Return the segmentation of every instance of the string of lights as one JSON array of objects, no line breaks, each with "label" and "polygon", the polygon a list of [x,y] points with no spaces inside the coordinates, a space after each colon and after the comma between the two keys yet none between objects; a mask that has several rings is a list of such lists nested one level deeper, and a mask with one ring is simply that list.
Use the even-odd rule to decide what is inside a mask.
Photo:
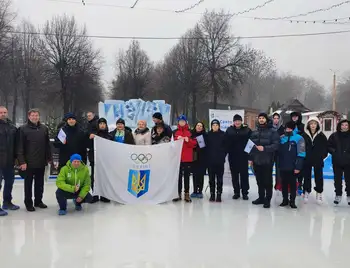
[{"label": "string of lights", "polygon": [[129,8],[133,8],[131,9],[135,8],[135,7],[139,1],[140,0],[136,0],[132,6]]},{"label": "string of lights", "polygon": [[[195,12],[180,12],[181,10],[175,11],[177,10],[162,9],[152,8],[148,8],[142,7],[144,8],[135,7],[137,8],[133,8],[133,10],[142,10],[160,12],[165,12],[177,14],[191,14],[198,15],[202,15],[206,14],[202,12],[201,13]],[[276,0],[269,0],[261,4],[256,6],[239,12],[226,14],[222,14],[221,16],[236,16],[254,11],[264,7],[270,3],[274,2]],[[97,3],[90,3],[85,1],[85,2],[84,6],[88,6],[105,7],[113,8],[126,9],[130,9],[130,7],[129,6],[125,6],[113,4]],[[70,0],[47,0],[45,1],[52,2],[62,3],[73,4],[77,4],[81,5],[81,2],[74,1]]]},{"label": "string of lights", "polygon": [[286,22],[295,23],[313,24],[319,23],[326,24],[348,24],[350,21],[350,17],[343,17],[339,18],[332,19],[316,20],[285,20]]},{"label": "string of lights", "polygon": [[289,16],[279,17],[254,17],[254,19],[259,20],[285,20],[299,17],[306,16],[317,13],[322,12],[328,11],[350,3],[350,0],[348,0],[325,8],[322,8],[318,9],[303,13],[293,15]]},{"label": "string of lights", "polygon": [[[236,38],[241,39],[272,39],[276,38],[299,37],[317,36],[326,35],[332,35],[350,33],[350,30],[341,30],[337,31],[319,32],[308,33],[292,34],[272,35],[268,35],[246,36],[236,36]],[[170,37],[148,36],[120,36],[98,35],[75,35],[78,37],[84,37],[98,39],[117,39],[140,40],[178,40],[185,39],[183,40],[197,39],[201,39],[198,37]],[[41,36],[50,35],[52,36],[56,34],[52,33],[32,32],[16,31],[5,31],[8,33],[16,34],[37,35]],[[69,36],[71,35],[65,34],[62,36]]]},{"label": "string of lights", "polygon": [[183,13],[190,10],[195,8],[200,5],[200,4],[204,2],[204,0],[199,0],[199,1],[187,8],[180,10],[176,10],[175,13]]}]

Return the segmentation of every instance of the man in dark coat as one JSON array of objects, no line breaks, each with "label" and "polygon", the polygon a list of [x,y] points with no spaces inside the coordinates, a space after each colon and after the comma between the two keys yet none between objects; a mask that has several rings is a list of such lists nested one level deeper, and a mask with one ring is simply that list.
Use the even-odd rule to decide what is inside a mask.
[{"label": "man in dark coat", "polygon": [[265,208],[270,208],[270,204],[272,196],[273,186],[273,181],[272,174],[274,158],[275,153],[278,151],[280,140],[280,138],[277,132],[273,130],[270,126],[268,117],[266,113],[260,113],[258,117],[258,123],[257,130],[253,131],[251,135],[251,140],[255,145],[250,153],[250,158],[253,163],[256,178],[258,186],[259,198],[251,203],[255,205],[263,204]]},{"label": "man in dark coat", "polygon": [[[153,121],[155,124],[156,125],[162,123],[163,123],[165,128],[164,130],[167,137],[172,138],[173,132],[170,126],[164,123],[162,114],[158,112],[155,112],[152,117]],[[151,133],[153,136],[156,132],[156,126],[154,126],[152,129],[152,133]]]},{"label": "man in dark coat", "polygon": [[[28,123],[19,128],[19,137],[17,149],[17,155],[20,166],[20,168],[24,175],[24,181],[25,185],[24,189],[25,195],[25,204],[27,211],[31,212],[35,211],[34,206],[43,209],[48,207],[42,201],[44,189],[44,180],[45,166],[52,161],[49,133],[48,128],[39,122],[40,118],[39,110],[35,109],[31,109],[28,113]],[[34,194],[35,198],[33,207],[32,192],[33,180],[34,182]]]},{"label": "man in dark coat", "polygon": [[229,155],[229,160],[232,179],[232,183],[234,191],[233,199],[240,199],[240,193],[242,190],[243,199],[248,200],[249,183],[248,162],[248,154],[244,150],[247,143],[250,137],[251,133],[250,128],[242,123],[244,121],[240,115],[236,114],[233,119],[234,125],[229,127],[226,131],[225,136],[225,146],[227,151]]},{"label": "man in dark coat", "polygon": [[76,116],[72,113],[66,115],[67,119],[67,123],[62,129],[66,136],[66,140],[62,142],[59,139],[57,135],[55,139],[54,146],[59,149],[59,170],[66,165],[70,158],[74,154],[78,154],[82,156],[82,161],[86,164],[87,156],[87,150],[86,150],[88,143],[88,135],[81,129],[76,120]]},{"label": "man in dark coat", "polygon": [[330,136],[328,140],[328,151],[332,156],[333,167],[334,175],[334,180],[335,190],[336,196],[334,202],[337,206],[341,202],[342,198],[343,188],[343,184],[342,179],[344,174],[347,196],[347,201],[350,206],[350,126],[349,128],[350,122],[347,120],[341,120],[337,126],[337,131]]},{"label": "man in dark coat", "polygon": [[[285,128],[284,128],[283,124],[283,120],[280,115],[281,114],[275,113],[272,116],[272,129],[278,133],[280,137],[284,135]],[[276,191],[282,191],[282,186],[281,182],[280,171],[278,163],[278,155],[276,152],[274,159],[275,166],[276,170],[275,181],[275,187],[274,187]]]},{"label": "man in dark coat", "polygon": [[16,139],[16,135],[17,129],[7,117],[8,113],[6,107],[0,105],[0,191],[2,184],[2,180],[4,180],[3,200],[3,204],[2,209],[0,205],[0,216],[6,216],[7,214],[6,210],[18,210],[19,206],[14,205],[12,202],[12,191],[15,177],[14,172],[14,167],[16,155],[15,145]]}]

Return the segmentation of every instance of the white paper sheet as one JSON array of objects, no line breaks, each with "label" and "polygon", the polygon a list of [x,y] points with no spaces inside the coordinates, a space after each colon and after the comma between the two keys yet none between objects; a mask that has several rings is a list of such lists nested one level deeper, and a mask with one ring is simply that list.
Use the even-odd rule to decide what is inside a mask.
[{"label": "white paper sheet", "polygon": [[254,142],[253,142],[249,139],[245,147],[244,151],[249,154],[255,145]]},{"label": "white paper sheet", "polygon": [[206,146],[203,135],[198,136],[196,137],[199,147],[199,148],[203,148],[206,147]]},{"label": "white paper sheet", "polygon": [[64,133],[63,129],[61,129],[58,134],[57,137],[60,141],[64,144],[66,140],[66,136],[67,136],[65,132]]}]

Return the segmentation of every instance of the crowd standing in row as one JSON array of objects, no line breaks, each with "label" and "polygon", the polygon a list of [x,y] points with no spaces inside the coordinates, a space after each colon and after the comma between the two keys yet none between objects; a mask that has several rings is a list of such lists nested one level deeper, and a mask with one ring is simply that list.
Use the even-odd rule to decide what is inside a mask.
[{"label": "crowd standing in row", "polygon": [[[209,171],[210,201],[221,202],[223,187],[224,164],[227,155],[231,172],[234,193],[233,199],[249,200],[249,184],[248,163],[253,167],[258,187],[259,197],[251,203],[269,208],[273,192],[273,178],[272,173],[274,162],[276,166],[276,177],[275,190],[282,190],[283,200],[281,206],[289,206],[296,208],[295,201],[297,183],[306,203],[311,192],[311,173],[314,168],[316,198],[318,203],[322,203],[323,181],[323,161],[329,152],[333,157],[334,181],[336,195],[334,203],[339,205],[342,195],[342,178],[344,174],[349,205],[350,201],[350,138],[349,121],[345,120],[340,121],[336,132],[331,135],[328,141],[320,129],[320,121],[316,118],[310,118],[305,127],[301,122],[301,114],[292,112],[290,121],[283,126],[279,113],[274,114],[271,121],[266,113],[259,114],[256,130],[252,131],[244,124],[241,116],[235,115],[233,119],[233,125],[224,132],[220,129],[220,121],[213,120],[208,133],[203,122],[197,122],[191,131],[184,115],[179,116],[177,129],[173,131],[164,123],[161,113],[153,114],[154,128],[148,129],[146,121],[140,120],[137,128],[134,132],[126,126],[123,119],[117,119],[115,131],[109,132],[107,121],[89,112],[87,116],[89,124],[86,132],[77,122],[76,117],[72,112],[66,115],[60,127],[66,135],[63,141],[57,136],[53,145],[59,149],[59,175],[56,182],[57,186],[56,197],[60,208],[59,215],[66,215],[67,199],[73,199],[77,210],[81,210],[81,203],[109,202],[108,198],[89,195],[89,190],[94,188],[94,137],[98,136],[116,142],[135,145],[154,145],[170,142],[172,138],[184,141],[182,152],[178,184],[178,197],[173,200],[191,202],[191,198],[203,198],[204,175]],[[11,195],[14,181],[14,166],[17,165],[24,180],[25,204],[27,211],[33,212],[37,208],[47,208],[43,201],[45,165],[52,164],[48,127],[40,123],[39,110],[33,109],[28,112],[28,123],[17,129],[7,117],[7,108],[0,106],[0,184],[4,180],[3,206],[0,210],[0,216],[7,215],[6,210],[16,210],[20,207],[13,204]],[[244,151],[249,139],[255,144],[249,154]],[[190,196],[190,174],[193,174],[193,192]],[[88,159],[92,170],[90,178],[89,170],[86,165]],[[32,197],[33,181],[34,183],[34,203]],[[184,181],[184,197],[182,193],[183,183]]]}]

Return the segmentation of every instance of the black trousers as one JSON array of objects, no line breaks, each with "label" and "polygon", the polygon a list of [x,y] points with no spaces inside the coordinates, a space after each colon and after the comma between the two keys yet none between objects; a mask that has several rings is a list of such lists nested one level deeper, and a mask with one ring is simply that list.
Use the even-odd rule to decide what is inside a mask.
[{"label": "black trousers", "polygon": [[323,191],[324,180],[323,177],[323,170],[322,166],[318,166],[306,165],[303,168],[304,178],[304,182],[303,189],[304,193],[311,193],[312,189],[312,168],[314,168],[315,186],[314,190],[318,193],[322,193]]},{"label": "black trousers", "polygon": [[273,184],[272,172],[273,168],[272,164],[268,165],[255,165],[254,163],[254,169],[257,183],[258,187],[259,198],[261,199],[265,199],[268,201],[272,200]]},{"label": "black trousers", "polygon": [[[60,189],[57,189],[56,194],[56,198],[60,208],[60,210],[66,210],[67,208],[67,199],[77,199],[79,194],[79,191],[78,193],[74,193],[66,192]],[[79,205],[83,203],[89,203],[92,201],[92,197],[90,193],[87,193],[87,194],[80,204],[77,202],[78,206]]]},{"label": "black trousers", "polygon": [[94,162],[90,162],[91,170],[91,175],[90,173],[91,181],[91,189],[94,190],[94,172],[95,166]]},{"label": "black trousers", "polygon": [[180,167],[178,183],[178,190],[179,196],[181,195],[182,191],[182,178],[184,179],[184,183],[185,193],[189,193],[190,187],[190,174],[192,170],[192,163],[190,162],[181,162]]},{"label": "black trousers", "polygon": [[193,192],[196,193],[202,193],[203,189],[205,172],[206,172],[206,165],[198,161],[194,161],[196,162],[193,162],[192,170],[193,174]]},{"label": "black trousers", "polygon": [[217,193],[218,194],[222,194],[223,188],[223,183],[224,167],[224,163],[220,164],[212,165],[209,166],[209,182],[210,190],[211,194],[215,194],[215,189]]},{"label": "black trousers", "polygon": [[242,195],[248,195],[250,186],[249,185],[248,161],[249,160],[246,161],[237,163],[231,162],[230,163],[230,168],[232,179],[232,183],[235,195],[240,195],[240,191],[242,191]]},{"label": "black trousers", "polygon": [[347,194],[347,196],[350,196],[350,165],[342,167],[341,166],[333,165],[334,177],[334,182],[335,192],[337,196],[342,196],[343,190],[343,184],[342,179],[344,174],[346,188],[345,190]]},{"label": "black trousers", "polygon": [[25,171],[24,186],[24,192],[25,198],[24,202],[26,207],[34,206],[33,205],[32,195],[33,181],[34,183],[34,199],[35,197],[34,204],[37,205],[41,203],[42,203],[43,194],[44,190],[44,179],[45,167],[41,168],[29,168]]},{"label": "black trousers", "polygon": [[275,168],[275,184],[274,188],[277,189],[277,187],[281,187],[281,177],[279,165],[279,157],[277,156],[275,156],[275,162],[274,160]]},{"label": "black trousers", "polygon": [[294,174],[294,170],[290,171],[286,171],[280,170],[281,179],[282,183],[282,190],[283,200],[287,201],[289,198],[289,188],[290,190],[290,201],[293,202],[295,201],[296,195],[296,175]]}]

